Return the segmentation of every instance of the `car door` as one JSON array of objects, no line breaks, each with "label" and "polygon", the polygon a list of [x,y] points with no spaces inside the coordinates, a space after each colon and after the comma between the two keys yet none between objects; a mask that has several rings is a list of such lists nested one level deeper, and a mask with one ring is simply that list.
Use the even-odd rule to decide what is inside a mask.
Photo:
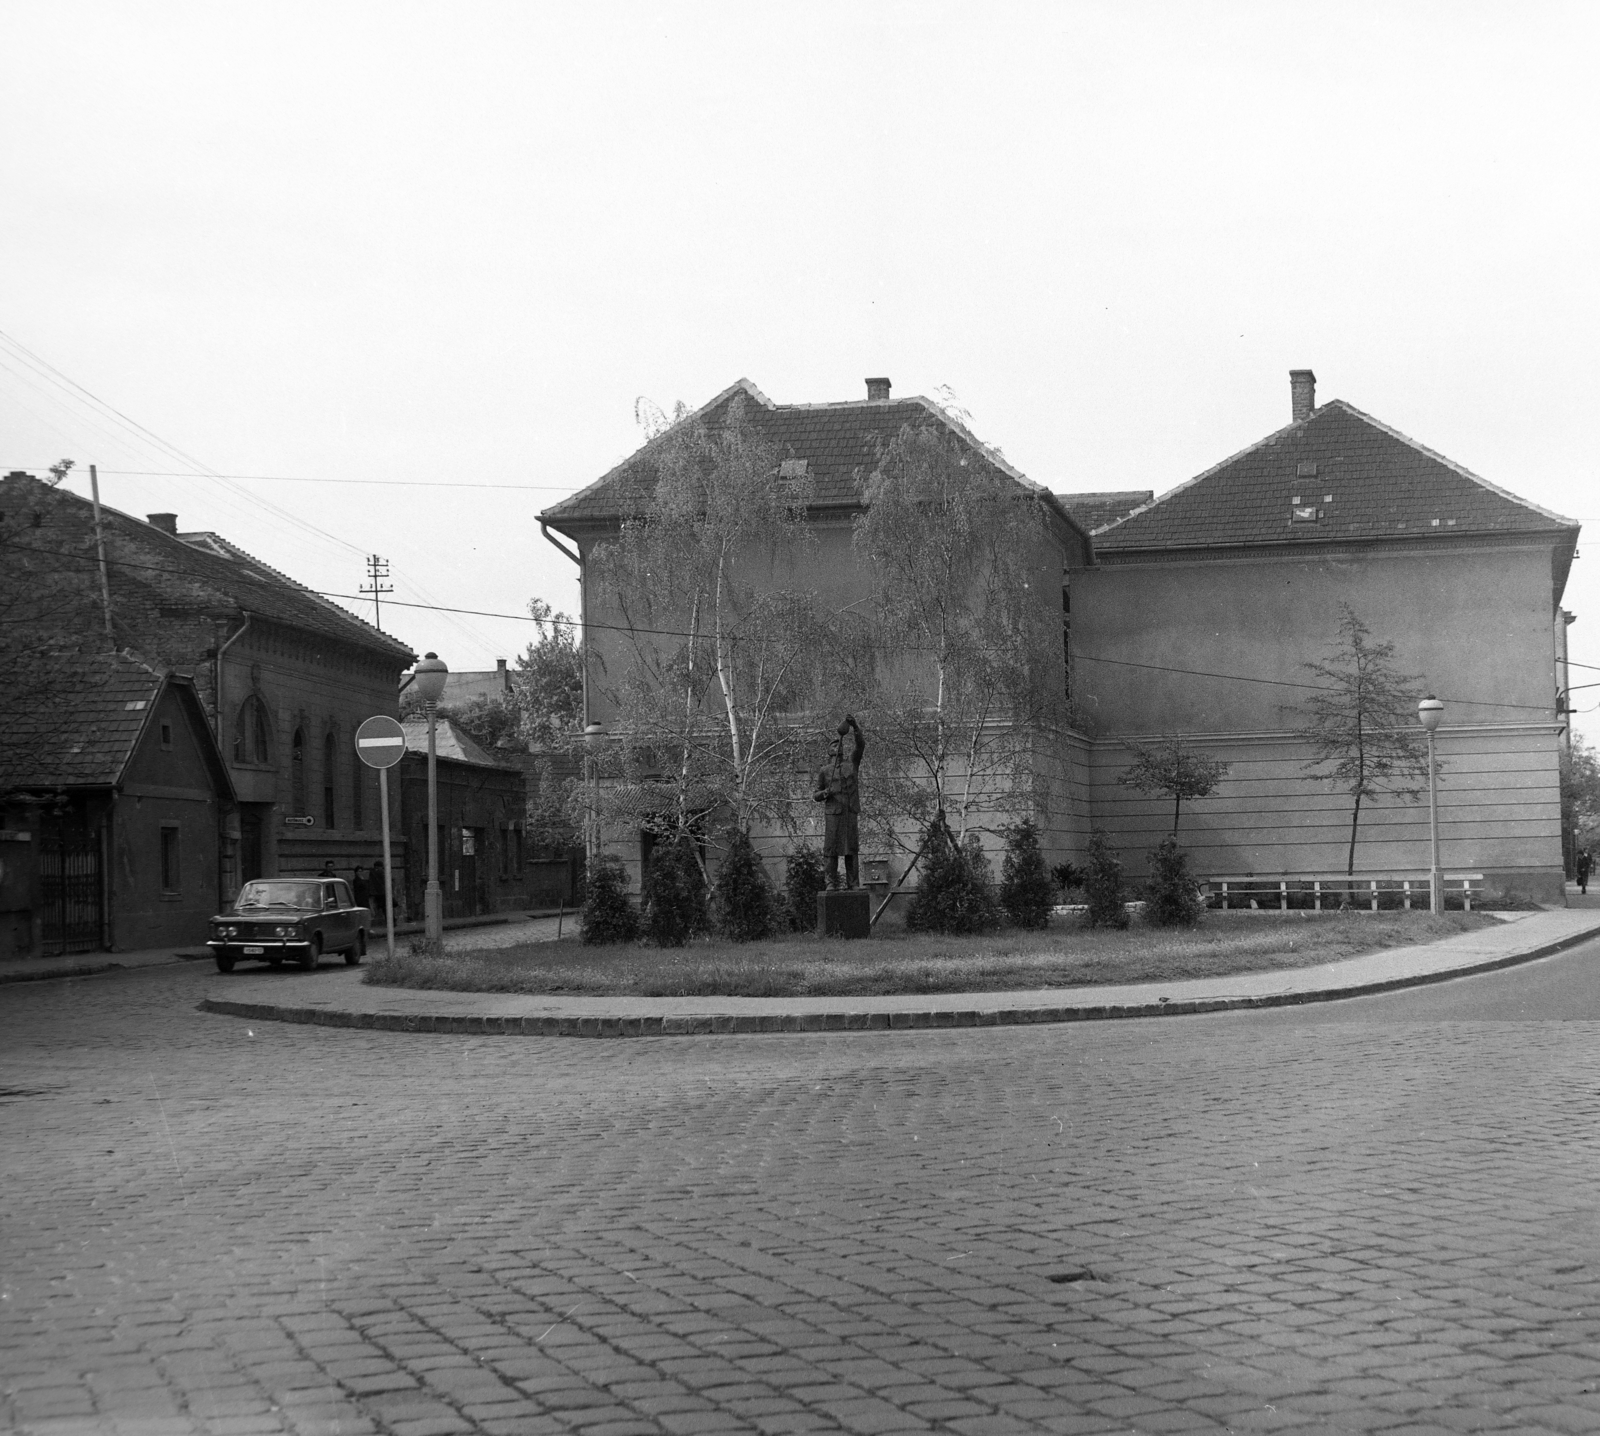
[{"label": "car door", "polygon": [[354,941],[353,916],[353,904],[347,884],[341,880],[325,883],[324,902],[324,949],[343,949]]}]

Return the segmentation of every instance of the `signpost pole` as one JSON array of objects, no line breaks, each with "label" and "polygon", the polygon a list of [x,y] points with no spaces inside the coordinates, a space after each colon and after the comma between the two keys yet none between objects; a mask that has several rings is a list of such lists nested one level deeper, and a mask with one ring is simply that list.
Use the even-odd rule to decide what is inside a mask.
[{"label": "signpost pole", "polygon": [[384,883],[387,954],[392,963],[395,956],[394,935],[394,870],[392,861],[387,767],[379,769],[383,859],[384,865]]}]

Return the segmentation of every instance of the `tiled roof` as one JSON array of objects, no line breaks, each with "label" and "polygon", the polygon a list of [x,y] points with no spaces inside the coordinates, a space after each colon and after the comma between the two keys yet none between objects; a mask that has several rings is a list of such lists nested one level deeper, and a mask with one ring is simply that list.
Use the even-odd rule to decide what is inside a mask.
[{"label": "tiled roof", "polygon": [[1150,503],[1154,497],[1153,490],[1083,493],[1058,493],[1054,496],[1080,524],[1090,533],[1125,517],[1135,509]]},{"label": "tiled roof", "polygon": [[1097,554],[1196,547],[1299,544],[1458,535],[1577,530],[1577,523],[1514,496],[1340,400],[1334,400],[1149,504],[1094,537]]},{"label": "tiled roof", "polygon": [[[435,750],[438,758],[490,768],[516,768],[516,763],[498,761],[446,717],[440,716],[436,719]],[[428,750],[426,717],[418,716],[402,719],[407,751],[425,756]]]},{"label": "tiled roof", "polygon": [[[201,556],[203,567],[197,575],[233,599],[240,608],[282,624],[309,630],[361,647],[386,649],[408,668],[417,657],[406,644],[256,558],[225,537],[210,531],[178,535],[176,541]],[[173,537],[142,523],[139,527],[171,542]],[[119,514],[126,522],[140,523]]]},{"label": "tiled roof", "polygon": [[25,690],[6,703],[6,741],[0,744],[0,785],[15,788],[46,787],[106,787],[117,782],[133,752],[165,682],[165,674],[128,653],[73,653],[43,655],[27,669]]},{"label": "tiled roof", "polygon": [[[102,504],[103,523],[114,601],[123,590],[142,593],[153,610],[172,603],[229,617],[245,611],[260,618],[393,657],[398,666],[409,667],[415,658],[408,646],[261,561],[224,537],[210,532],[174,534]],[[0,478],[0,511],[44,510],[52,514],[51,533],[88,533],[91,522],[90,501],[21,473]]]},{"label": "tiled roof", "polygon": [[[930,400],[921,397],[808,405],[776,405],[747,380],[740,380],[691,416],[713,427],[723,420],[735,399],[743,399],[745,421],[775,445],[782,458],[806,460],[815,507],[852,506],[861,503],[863,483],[877,467],[880,453],[905,425],[941,424],[962,437],[993,469],[1047,497],[1052,497]],[[558,529],[567,524],[613,520],[641,510],[654,479],[654,459],[667,435],[656,437],[593,484],[542,513],[541,520]]]}]

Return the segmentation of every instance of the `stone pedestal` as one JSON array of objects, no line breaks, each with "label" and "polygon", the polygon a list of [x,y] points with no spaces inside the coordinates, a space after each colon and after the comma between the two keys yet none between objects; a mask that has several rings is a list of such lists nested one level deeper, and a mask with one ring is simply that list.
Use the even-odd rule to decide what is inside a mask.
[{"label": "stone pedestal", "polygon": [[871,911],[871,896],[867,890],[858,888],[820,892],[817,898],[817,933],[818,937],[865,938],[870,935]]}]

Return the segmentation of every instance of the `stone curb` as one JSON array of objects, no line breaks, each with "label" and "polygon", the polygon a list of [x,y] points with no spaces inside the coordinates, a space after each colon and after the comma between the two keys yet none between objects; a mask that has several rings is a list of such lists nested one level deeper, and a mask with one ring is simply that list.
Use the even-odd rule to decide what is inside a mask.
[{"label": "stone curb", "polygon": [[1593,928],[1529,949],[1452,968],[1341,987],[1250,996],[1224,996],[1127,1004],[1074,1005],[854,1012],[677,1015],[557,1016],[508,1016],[378,1013],[207,998],[197,1005],[200,1011],[257,1020],[373,1030],[447,1034],[595,1038],[920,1030],[1034,1025],[1188,1015],[1300,1005],[1382,993],[1510,967],[1555,954],[1597,936]]}]

